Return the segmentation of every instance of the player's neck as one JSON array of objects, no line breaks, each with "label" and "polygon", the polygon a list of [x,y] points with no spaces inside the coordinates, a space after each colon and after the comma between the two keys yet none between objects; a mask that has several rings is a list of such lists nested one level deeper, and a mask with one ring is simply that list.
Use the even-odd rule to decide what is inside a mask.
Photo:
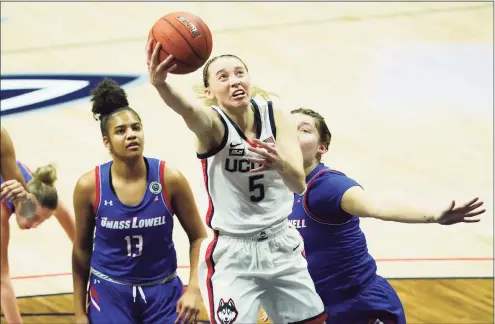
[{"label": "player's neck", "polygon": [[112,168],[112,175],[117,177],[121,179],[128,179],[130,180],[142,178],[146,173],[146,164],[143,157],[141,157],[136,159],[124,160],[115,159]]},{"label": "player's neck", "polygon": [[254,114],[251,108],[251,104],[250,102],[246,108],[240,108],[225,110],[226,114],[230,117],[241,130],[246,133],[252,131],[256,132],[254,128]]},{"label": "player's neck", "polygon": [[317,160],[315,161],[311,164],[308,166],[305,165],[304,168],[305,166],[305,175],[307,176],[309,174],[319,165],[320,161]]}]

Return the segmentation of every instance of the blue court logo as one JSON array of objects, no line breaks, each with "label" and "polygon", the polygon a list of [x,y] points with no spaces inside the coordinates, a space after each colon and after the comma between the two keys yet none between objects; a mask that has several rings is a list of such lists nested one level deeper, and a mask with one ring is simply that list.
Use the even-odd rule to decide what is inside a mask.
[{"label": "blue court logo", "polygon": [[45,108],[51,106],[65,104],[77,100],[87,98],[89,102],[90,91],[97,86],[99,82],[106,78],[110,78],[122,86],[127,85],[139,79],[141,75],[84,75],[71,74],[69,75],[1,75],[1,93],[0,116],[4,116],[32,110]]}]

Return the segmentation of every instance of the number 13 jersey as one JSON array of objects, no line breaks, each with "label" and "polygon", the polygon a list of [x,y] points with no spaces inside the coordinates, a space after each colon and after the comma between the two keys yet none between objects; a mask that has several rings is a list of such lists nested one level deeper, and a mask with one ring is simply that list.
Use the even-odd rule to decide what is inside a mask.
[{"label": "number 13 jersey", "polygon": [[114,279],[133,284],[141,284],[151,282],[165,278],[177,269],[177,261],[175,248],[172,238],[174,221],[173,217],[174,213],[168,201],[164,184],[165,162],[157,159],[145,158],[147,169],[147,187],[144,196],[139,204],[132,206],[123,204],[118,198],[112,185],[111,172],[112,161],[98,166],[95,170],[96,182],[96,196],[93,204],[96,217],[94,243],[91,261],[92,268]]},{"label": "number 13 jersey", "polygon": [[[292,194],[286,186],[277,171],[273,170],[252,173],[248,171],[261,165],[250,162],[247,157],[263,158],[257,154],[248,150],[249,141],[242,130],[218,106],[211,107],[218,113],[225,129],[225,134],[219,146],[212,151],[196,155],[201,159],[206,189],[209,200],[209,206],[206,218],[207,225],[211,228],[226,234],[251,236],[286,219],[291,212],[292,206]],[[251,101],[255,117],[256,133],[256,138],[267,143],[275,143],[276,135],[276,126],[271,102],[260,102],[253,99]]]}]

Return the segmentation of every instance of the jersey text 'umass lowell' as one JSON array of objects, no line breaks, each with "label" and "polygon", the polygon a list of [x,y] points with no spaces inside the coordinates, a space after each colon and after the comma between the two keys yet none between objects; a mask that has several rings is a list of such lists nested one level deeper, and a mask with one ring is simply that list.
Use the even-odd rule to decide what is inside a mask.
[{"label": "jersey text 'umass lowell'", "polygon": [[[291,193],[278,173],[272,170],[258,173],[250,173],[249,170],[260,167],[246,159],[250,156],[260,158],[257,154],[248,150],[248,139],[242,130],[219,108],[214,106],[213,108],[218,114],[225,127],[225,134],[218,148],[204,154],[197,154],[202,161],[206,187],[209,196],[210,204],[206,221],[208,226],[216,230],[235,235],[247,235],[254,234],[286,219],[290,212],[292,198]],[[254,112],[257,133],[256,138],[262,141],[274,143],[276,138],[276,129],[271,102],[261,102],[251,99]]]},{"label": "jersey text 'umass lowell'", "polygon": [[164,183],[165,162],[150,158],[145,158],[147,169],[147,189],[141,202],[134,206],[125,205],[118,198],[111,184],[111,162],[96,167],[96,195],[94,204],[96,220],[94,244],[91,262],[91,267],[110,277],[131,283],[143,283],[158,280],[176,271],[177,266],[176,251],[172,240],[173,222],[173,212],[165,194],[166,190]]}]

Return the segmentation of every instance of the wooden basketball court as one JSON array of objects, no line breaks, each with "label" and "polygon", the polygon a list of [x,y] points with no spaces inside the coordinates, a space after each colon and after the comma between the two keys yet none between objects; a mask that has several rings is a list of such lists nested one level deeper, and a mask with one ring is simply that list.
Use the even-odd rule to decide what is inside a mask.
[{"label": "wooden basketball court", "polygon": [[[408,225],[368,220],[362,222],[371,253],[378,260],[379,274],[390,279],[405,304],[409,323],[493,323],[493,3],[242,3],[9,3],[1,2],[1,56],[2,92],[4,88],[4,75],[42,75],[106,74],[140,76],[126,86],[130,103],[141,115],[146,131],[146,155],[164,159],[181,170],[193,187],[200,210],[205,214],[207,203],[199,162],[195,156],[192,137],[180,118],[164,105],[154,89],[147,83],[144,48],[149,29],[160,16],[172,11],[187,11],[201,16],[211,28],[214,39],[213,55],[233,52],[247,62],[255,85],[276,93],[294,108],[302,106],[315,109],[326,117],[333,135],[331,148],[325,159],[327,164],[348,174],[374,194],[428,207],[445,207],[451,199],[461,202],[478,195],[486,203],[487,211],[479,224],[445,227],[434,225]],[[9,106],[2,99],[2,122],[13,138],[19,159],[32,168],[51,162],[57,163],[59,178],[57,186],[62,201],[71,208],[73,188],[80,175],[110,157],[101,142],[99,125],[91,116],[89,98],[4,116]],[[25,323],[69,323],[72,319],[71,244],[55,220],[51,219],[35,230],[22,231],[11,221],[10,263],[14,287]],[[188,282],[188,246],[185,234],[177,224],[174,235],[177,243],[180,276]],[[190,75],[170,77],[180,91],[193,98],[192,87],[201,82],[201,70]]]}]

